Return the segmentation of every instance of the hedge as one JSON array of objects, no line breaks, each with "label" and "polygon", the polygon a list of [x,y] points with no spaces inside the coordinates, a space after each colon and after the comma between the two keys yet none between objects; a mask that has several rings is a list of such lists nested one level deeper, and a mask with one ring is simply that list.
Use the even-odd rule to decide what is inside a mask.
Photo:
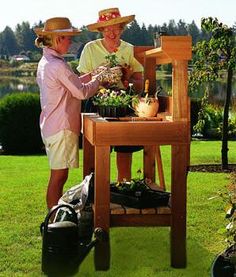
[{"label": "hedge", "polygon": [[35,93],[12,93],[0,99],[0,143],[4,154],[31,154],[42,153],[43,149],[43,145],[40,133],[39,122],[40,109],[40,104],[39,95]]}]

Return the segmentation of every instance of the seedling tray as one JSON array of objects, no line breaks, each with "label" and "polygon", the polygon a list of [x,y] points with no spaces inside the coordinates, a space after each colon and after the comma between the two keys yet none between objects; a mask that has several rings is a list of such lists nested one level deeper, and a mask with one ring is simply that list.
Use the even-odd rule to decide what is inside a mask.
[{"label": "seedling tray", "polygon": [[150,189],[143,191],[134,191],[136,192],[131,191],[127,192],[128,191],[119,191],[115,186],[111,185],[111,193],[110,191],[111,202],[114,203],[129,207],[140,209],[145,208],[151,208],[164,206],[168,206],[169,202],[170,194],[169,192],[159,191]]}]

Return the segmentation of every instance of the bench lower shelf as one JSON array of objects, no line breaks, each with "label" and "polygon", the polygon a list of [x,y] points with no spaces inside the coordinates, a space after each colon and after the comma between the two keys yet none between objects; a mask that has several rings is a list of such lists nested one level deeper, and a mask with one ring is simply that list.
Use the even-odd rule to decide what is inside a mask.
[{"label": "bench lower shelf", "polygon": [[135,227],[142,226],[170,226],[171,222],[171,208],[169,207],[148,208],[144,209],[137,209],[131,208],[116,204],[111,203],[110,206],[110,226],[113,227],[119,227],[117,226],[123,227],[127,227],[131,226]]}]

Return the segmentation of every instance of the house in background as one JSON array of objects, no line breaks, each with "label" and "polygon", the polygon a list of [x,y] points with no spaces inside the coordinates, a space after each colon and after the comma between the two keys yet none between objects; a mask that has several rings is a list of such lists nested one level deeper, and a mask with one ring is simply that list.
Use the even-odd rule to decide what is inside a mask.
[{"label": "house in background", "polygon": [[14,61],[18,62],[25,61],[30,61],[30,58],[28,56],[24,55],[14,55],[10,57],[10,61]]}]

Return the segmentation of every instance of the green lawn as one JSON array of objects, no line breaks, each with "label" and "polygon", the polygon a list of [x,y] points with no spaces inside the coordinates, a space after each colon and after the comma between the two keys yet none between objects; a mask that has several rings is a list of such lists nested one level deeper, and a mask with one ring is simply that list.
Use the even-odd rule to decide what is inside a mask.
[{"label": "green lawn", "polygon": [[[215,193],[229,182],[227,173],[205,173],[189,172],[188,177],[187,230],[187,269],[174,269],[170,267],[169,238],[169,227],[155,228],[151,227],[143,228],[111,228],[111,269],[106,272],[96,272],[93,266],[93,249],[80,267],[78,276],[88,277],[100,276],[149,277],[160,276],[191,276],[201,277],[209,276],[211,264],[216,254],[224,248],[224,238],[217,230],[225,225],[223,206],[221,200],[209,200]],[[42,241],[39,230],[39,226],[46,214],[45,196],[48,174],[47,156],[2,156],[0,158],[0,209],[1,213],[0,230],[0,276],[41,276],[41,245]],[[221,142],[216,141],[194,141],[191,145],[191,164],[206,163],[219,163]],[[170,148],[166,146],[161,148],[165,172],[165,176],[168,189],[170,186],[170,162],[169,158]],[[82,181],[82,151],[80,158],[80,169],[71,171],[66,189]],[[142,159],[141,151],[134,154],[133,175],[140,168]],[[232,156],[236,146],[236,142],[229,142],[229,163],[236,163],[236,155]],[[115,180],[116,173],[114,164],[115,156],[112,152],[112,179]]]}]

